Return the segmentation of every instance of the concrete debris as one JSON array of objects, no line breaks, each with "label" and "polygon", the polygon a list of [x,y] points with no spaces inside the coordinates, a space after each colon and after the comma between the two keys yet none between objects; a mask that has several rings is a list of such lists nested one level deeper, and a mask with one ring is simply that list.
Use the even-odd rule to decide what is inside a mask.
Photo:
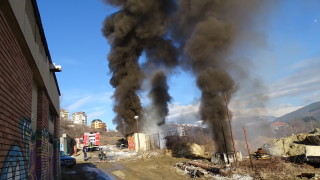
[{"label": "concrete debris", "polygon": [[[230,152],[226,153],[214,153],[211,158],[211,162],[214,164],[227,164],[234,163],[236,158],[235,153],[233,152]],[[243,157],[241,152],[237,152],[237,161],[242,161]]]},{"label": "concrete debris", "polygon": [[188,164],[184,162],[182,163],[178,163],[175,165],[183,170],[185,170],[187,173],[188,174],[193,178],[197,177],[201,177],[200,178],[204,176],[204,173],[197,169],[193,166],[191,166]]},{"label": "concrete debris", "polygon": [[305,159],[305,161],[315,163],[320,163],[320,146],[306,146]]},{"label": "concrete debris", "polygon": [[267,153],[268,154],[275,156],[282,156],[286,157],[291,156],[295,156],[304,155],[306,151],[306,146],[313,145],[320,145],[320,129],[318,128],[313,131],[314,132],[308,133],[303,133],[282,138],[274,140],[266,144],[263,148]]}]

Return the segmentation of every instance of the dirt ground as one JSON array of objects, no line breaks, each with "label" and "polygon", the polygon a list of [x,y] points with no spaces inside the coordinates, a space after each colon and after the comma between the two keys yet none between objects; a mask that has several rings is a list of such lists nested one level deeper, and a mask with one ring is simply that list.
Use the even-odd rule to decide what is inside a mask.
[{"label": "dirt ground", "polygon": [[252,168],[248,159],[246,159],[236,165],[235,166],[234,173],[241,175],[249,175],[255,179],[276,180],[280,179],[284,180],[299,179],[309,179],[307,178],[302,178],[298,176],[302,174],[303,173],[309,173],[313,174],[313,173],[318,175],[318,177],[313,178],[316,179],[320,179],[320,168],[316,167],[313,165],[309,165],[305,163],[303,164],[296,164],[283,160],[279,158],[274,157],[270,159],[258,159],[260,160],[255,159],[254,158],[252,162],[253,166]]},{"label": "dirt ground", "polygon": [[[121,150],[112,147],[108,154],[108,162],[99,162],[98,156],[98,152],[90,153],[89,157],[92,157],[87,161],[83,161],[83,156],[77,156],[77,165],[72,168],[62,168],[61,172],[62,180],[95,179],[100,180],[111,180],[115,179],[136,180],[153,180],[168,179],[179,180],[192,179],[189,174],[179,168],[175,167],[177,163],[194,160],[193,158],[175,157],[170,154],[159,151],[157,152],[138,153],[125,149]],[[297,177],[303,173],[307,173],[318,174],[314,179],[320,179],[320,168],[305,164],[296,164],[283,160],[280,158],[272,158],[270,159],[253,160],[253,168],[252,168],[248,159],[244,159],[242,162],[236,163],[231,167],[228,168],[231,172],[228,177],[224,177],[210,173],[205,174],[205,176],[199,179],[216,179],[223,180],[232,179],[245,180],[262,179],[266,180],[273,179],[309,179]],[[220,167],[212,165],[208,159],[199,159],[196,161],[213,167]]]},{"label": "dirt ground", "polygon": [[158,156],[146,159],[132,160],[121,160],[117,162],[108,163],[95,163],[99,169],[104,169],[114,176],[118,179],[139,180],[149,180],[171,179],[180,180],[189,179],[188,175],[180,174],[178,170],[174,167],[176,163],[188,160],[184,158],[176,158],[164,155],[160,155]]},{"label": "dirt ground", "polygon": [[102,179],[100,180],[108,179],[145,180],[172,179],[179,180],[192,179],[181,170],[175,168],[175,164],[184,161],[188,160],[184,158],[176,158],[165,155],[159,155],[154,157],[144,159],[146,158],[141,158],[128,159],[111,162],[100,162],[95,158],[90,159],[88,162],[78,162],[76,166],[72,168],[62,168],[61,172],[62,180],[75,180],[86,179],[90,180],[97,179]]}]

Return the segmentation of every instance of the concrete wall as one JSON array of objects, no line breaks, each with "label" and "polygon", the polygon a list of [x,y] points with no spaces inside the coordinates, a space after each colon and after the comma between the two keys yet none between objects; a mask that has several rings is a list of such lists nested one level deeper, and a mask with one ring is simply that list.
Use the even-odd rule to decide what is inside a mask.
[{"label": "concrete wall", "polygon": [[10,5],[13,11],[21,32],[28,47],[27,49],[32,56],[33,61],[37,67],[33,69],[41,75],[37,77],[42,82],[38,82],[43,86],[52,102],[53,106],[59,115],[60,108],[59,100],[60,93],[56,82],[56,78],[54,73],[50,72],[50,66],[52,62],[47,46],[44,34],[41,33],[42,25],[37,22],[37,17],[33,14],[35,14],[35,7],[32,5],[36,2],[33,0],[9,0]]},{"label": "concrete wall", "polygon": [[141,151],[146,151],[158,149],[165,149],[166,147],[166,139],[164,134],[163,133],[151,134],[153,135],[148,135],[141,133],[135,133],[127,137],[128,143],[128,148],[131,150],[135,150],[136,152]]},{"label": "concrete wall", "polygon": [[[0,179],[59,179],[59,142],[58,138],[59,130],[59,91],[54,72],[50,71],[49,67],[51,62],[49,53],[47,49],[45,39],[39,19],[37,8],[34,7],[35,0],[1,0],[0,3],[0,125]],[[50,123],[49,116],[52,120]]]},{"label": "concrete wall", "polygon": [[74,146],[76,146],[76,141],[66,134],[62,134],[62,137],[60,137],[60,151],[64,151],[65,154],[71,155],[75,153],[74,150]]},{"label": "concrete wall", "polygon": [[140,151],[145,151],[147,150],[147,146],[146,135],[142,133],[134,133],[135,149],[137,152]]}]

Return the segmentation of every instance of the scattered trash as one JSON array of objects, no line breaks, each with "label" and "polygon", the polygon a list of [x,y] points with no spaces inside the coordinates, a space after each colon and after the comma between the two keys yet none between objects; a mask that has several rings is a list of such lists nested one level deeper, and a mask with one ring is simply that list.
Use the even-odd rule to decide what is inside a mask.
[{"label": "scattered trash", "polygon": [[181,163],[177,163],[176,165],[180,168],[186,171],[187,171],[187,172],[192,178],[199,177],[200,177],[200,178],[204,176],[204,173],[197,169],[193,166],[190,165],[185,162]]},{"label": "scattered trash", "polygon": [[256,152],[255,151],[253,156],[257,159],[269,159],[272,157],[266,153],[262,148],[258,148],[258,149]]},{"label": "scattered trash", "polygon": [[221,168],[213,167],[200,163],[193,161],[190,161],[186,162],[181,162],[176,164],[176,166],[188,172],[186,173],[189,174],[192,178],[197,177],[202,177],[209,174],[210,172],[212,175],[216,175],[217,174],[223,176],[231,176],[232,172],[230,168]]}]

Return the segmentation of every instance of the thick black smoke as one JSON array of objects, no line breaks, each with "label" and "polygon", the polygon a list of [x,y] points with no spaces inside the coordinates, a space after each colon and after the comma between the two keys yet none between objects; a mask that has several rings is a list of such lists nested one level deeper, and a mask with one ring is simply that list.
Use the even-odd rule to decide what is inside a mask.
[{"label": "thick black smoke", "polygon": [[[250,32],[250,26],[254,21],[255,15],[265,8],[269,1],[258,0],[104,0],[111,4],[120,7],[120,11],[108,17],[104,24],[103,32],[111,45],[111,51],[108,58],[110,70],[113,76],[110,82],[116,89],[114,95],[116,102],[114,110],[117,114],[114,121],[118,126],[117,128],[125,134],[132,132],[136,129],[133,117],[137,115],[142,115],[142,107],[137,93],[145,77],[140,68],[138,60],[142,52],[146,53],[147,61],[144,65],[145,71],[149,75],[159,68],[172,68],[180,64],[185,70],[190,70],[197,77],[197,84],[201,92],[201,99],[200,112],[202,120],[211,128],[213,136],[219,146],[218,150],[223,151],[222,126],[225,131],[228,149],[231,150],[230,135],[224,99],[225,93],[229,99],[235,91],[235,83],[229,73],[236,70],[241,63],[235,60],[229,61],[228,56],[238,36],[246,30]],[[166,76],[162,73],[156,73],[153,79],[154,83],[150,95],[154,106],[158,106],[158,114],[162,119],[154,123],[164,124],[164,119],[168,112],[167,105],[170,99],[166,82]]]},{"label": "thick black smoke", "polygon": [[232,93],[236,91],[235,83],[229,74],[230,71],[237,71],[241,62],[233,61],[229,61],[228,56],[231,52],[232,46],[240,33],[246,30],[251,33],[250,26],[257,12],[265,7],[267,1],[243,0],[200,0],[178,0],[177,4],[178,9],[172,17],[170,31],[172,35],[172,39],[179,44],[179,49],[183,59],[183,67],[188,70],[191,70],[197,78],[197,84],[202,93],[201,95],[200,114],[202,119],[211,129],[213,137],[218,145],[217,151],[224,151],[224,146],[222,128],[224,129],[227,141],[227,146],[229,150],[233,150],[230,130],[227,119],[227,111],[225,105],[224,94],[227,94],[229,103]]},{"label": "thick black smoke", "polygon": [[165,38],[166,34],[167,19],[174,7],[174,3],[170,0],[121,0],[107,0],[107,2],[113,5],[119,6],[120,10],[106,19],[102,30],[104,35],[108,40],[111,45],[111,50],[108,57],[110,71],[112,75],[110,83],[115,89],[114,97],[115,101],[114,111],[117,114],[113,121],[117,125],[117,129],[126,135],[136,131],[136,123],[134,116],[138,115],[141,119],[143,114],[140,100],[137,91],[141,89],[141,84],[144,78],[144,74],[141,70],[138,60],[142,52],[145,50],[148,58],[147,64],[153,64],[157,66],[161,64],[171,67],[177,65],[176,51],[170,40]]},{"label": "thick black smoke", "polygon": [[153,76],[151,80],[151,90],[149,94],[150,99],[151,97],[152,102],[151,111],[156,113],[159,117],[155,119],[159,122],[156,122],[158,126],[165,124],[165,119],[168,114],[169,110],[168,109],[168,104],[171,100],[171,96],[169,95],[168,90],[167,79],[165,75],[162,71],[157,71]]}]

